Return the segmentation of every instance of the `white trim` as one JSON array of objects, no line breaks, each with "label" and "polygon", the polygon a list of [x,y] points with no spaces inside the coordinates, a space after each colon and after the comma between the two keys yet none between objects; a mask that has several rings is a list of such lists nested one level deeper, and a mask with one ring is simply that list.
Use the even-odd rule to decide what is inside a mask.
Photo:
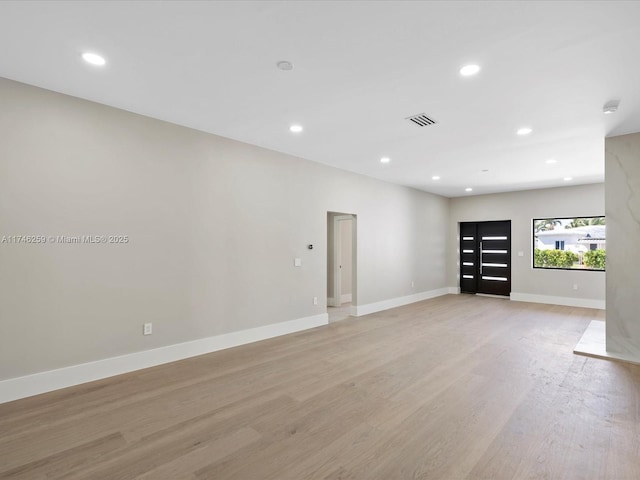
[{"label": "white trim", "polygon": [[515,301],[550,304],[568,306],[589,308],[605,310],[606,308],[605,300],[600,300],[581,298],[563,297],[512,292],[510,295],[510,300]]},{"label": "white trim", "polygon": [[461,292],[460,287],[448,287],[448,294],[460,294]]},{"label": "white trim", "polygon": [[351,311],[351,315],[356,316],[361,316],[413,303],[448,294],[451,292],[449,287],[423,292],[406,296],[394,298],[382,301],[364,305],[352,306]]},{"label": "white trim", "polygon": [[307,317],[191,341],[158,348],[43,372],[11,379],[0,381],[0,404],[22,398],[105,378],[225,349],[321,326],[328,324],[328,313],[324,313]]}]

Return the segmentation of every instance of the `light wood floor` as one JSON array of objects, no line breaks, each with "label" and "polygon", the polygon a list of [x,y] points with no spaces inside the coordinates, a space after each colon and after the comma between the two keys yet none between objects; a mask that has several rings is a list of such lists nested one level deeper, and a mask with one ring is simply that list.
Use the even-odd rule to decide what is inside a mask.
[{"label": "light wood floor", "polygon": [[640,367],[571,354],[590,320],[603,317],[602,311],[512,302],[498,299],[461,295],[447,296],[356,319],[39,396],[0,405],[0,479],[38,479],[255,480],[353,479],[372,480],[435,479],[589,479],[636,480],[640,478]]},{"label": "light wood floor", "polygon": [[339,307],[328,307],[327,311],[329,318],[329,323],[346,320],[350,318],[351,306],[351,302],[343,304]]}]

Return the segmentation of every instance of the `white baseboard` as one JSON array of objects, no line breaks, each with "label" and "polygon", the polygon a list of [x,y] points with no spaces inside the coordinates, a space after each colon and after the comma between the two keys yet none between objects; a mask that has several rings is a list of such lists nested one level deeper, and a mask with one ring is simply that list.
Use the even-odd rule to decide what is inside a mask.
[{"label": "white baseboard", "polygon": [[461,292],[460,287],[448,287],[448,293],[451,294],[460,294]]},{"label": "white baseboard", "polygon": [[417,302],[444,295],[451,293],[449,287],[439,289],[423,292],[406,296],[394,298],[382,301],[364,305],[352,306],[351,311],[351,315],[356,316],[360,316],[369,314]]},{"label": "white baseboard", "polygon": [[539,295],[513,292],[510,295],[510,300],[515,301],[550,304],[577,307],[589,308],[605,310],[606,309],[605,300],[600,300],[581,298],[563,297],[555,296]]},{"label": "white baseboard", "polygon": [[316,315],[288,321],[196,340],[86,363],[11,379],[0,381],[0,403],[3,403],[47,392],[171,362],[275,337],[328,324],[328,313]]}]

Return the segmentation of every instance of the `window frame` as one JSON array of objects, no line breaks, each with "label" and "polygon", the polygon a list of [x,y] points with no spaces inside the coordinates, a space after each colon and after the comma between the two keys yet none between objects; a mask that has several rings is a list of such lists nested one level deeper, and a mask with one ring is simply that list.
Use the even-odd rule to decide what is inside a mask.
[{"label": "window frame", "polygon": [[[563,217],[547,217],[533,218],[530,225],[531,233],[531,267],[535,270],[559,270],[570,271],[593,272],[606,272],[606,261],[604,269],[583,268],[559,267],[550,267],[536,266],[535,263],[536,237],[535,226],[537,221],[544,221],[548,220],[555,221],[582,219],[605,218],[605,223],[604,225],[606,229],[606,215],[589,215],[587,216]],[[565,247],[560,251],[567,251]]]}]

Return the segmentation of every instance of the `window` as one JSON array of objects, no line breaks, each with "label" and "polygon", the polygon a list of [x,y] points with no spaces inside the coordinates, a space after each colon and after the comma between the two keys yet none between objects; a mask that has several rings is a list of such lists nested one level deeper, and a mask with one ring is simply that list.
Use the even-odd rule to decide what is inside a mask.
[{"label": "window", "polygon": [[532,223],[533,255],[533,268],[556,269],[589,270],[604,271],[606,262],[606,221],[604,216],[596,217],[554,218],[534,219]]}]

